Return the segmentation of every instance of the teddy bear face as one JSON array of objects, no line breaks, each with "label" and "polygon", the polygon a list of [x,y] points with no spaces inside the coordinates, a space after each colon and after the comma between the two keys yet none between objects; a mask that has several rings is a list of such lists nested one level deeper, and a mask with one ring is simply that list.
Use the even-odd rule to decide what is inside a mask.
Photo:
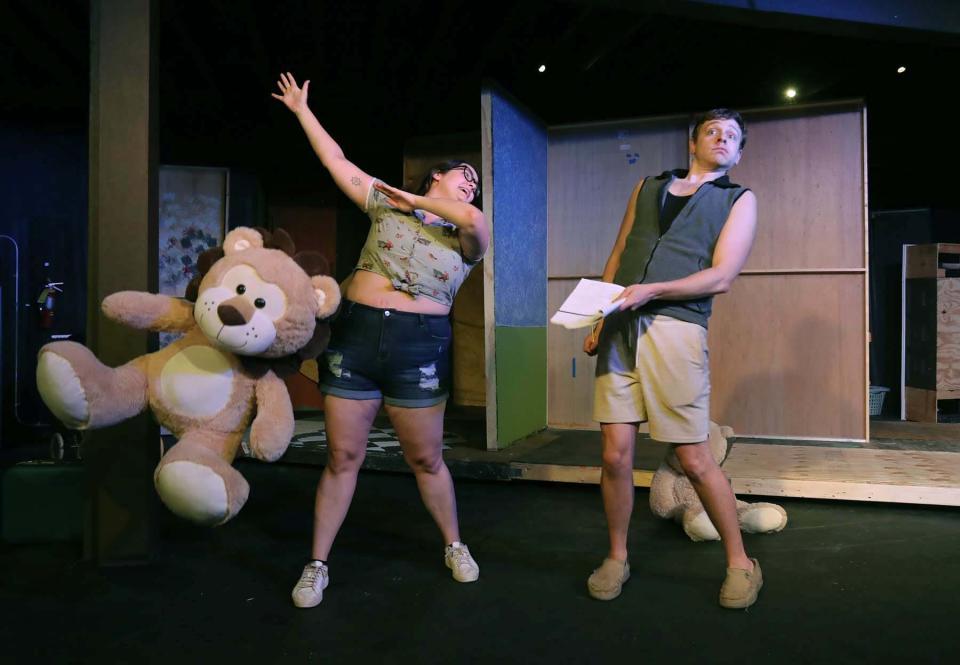
[{"label": "teddy bear face", "polygon": [[271,249],[251,248],[222,258],[215,263],[201,281],[194,311],[197,324],[211,342],[222,349],[245,356],[282,357],[304,346],[313,337],[317,316],[327,295],[315,287],[311,279],[295,261],[282,251]]}]

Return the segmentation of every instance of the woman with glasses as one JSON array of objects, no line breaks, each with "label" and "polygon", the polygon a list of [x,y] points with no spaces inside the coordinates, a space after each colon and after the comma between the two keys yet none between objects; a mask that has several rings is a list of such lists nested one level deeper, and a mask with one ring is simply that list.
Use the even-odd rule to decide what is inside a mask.
[{"label": "woman with glasses", "polygon": [[341,286],[344,297],[326,352],[320,362],[320,389],[324,395],[328,457],[316,491],[312,554],[291,594],[296,607],[312,607],[320,603],[329,578],[326,560],[352,499],[372,424],[382,402],[394,428],[406,461],[413,470],[423,502],[441,531],[445,546],[444,561],[457,582],[472,582],[478,578],[479,568],[460,538],[453,481],[441,455],[444,408],[450,389],[450,309],[457,291],[473,266],[481,260],[490,240],[484,214],[471,203],[477,195],[478,177],[475,167],[458,160],[433,166],[415,194],[397,189],[367,174],[345,158],[343,151],[320,124],[307,105],[309,80],[300,87],[289,72],[278,80],[279,94],[272,94],[297,117],[313,149],[340,189],[371,218],[371,228],[353,273]]}]

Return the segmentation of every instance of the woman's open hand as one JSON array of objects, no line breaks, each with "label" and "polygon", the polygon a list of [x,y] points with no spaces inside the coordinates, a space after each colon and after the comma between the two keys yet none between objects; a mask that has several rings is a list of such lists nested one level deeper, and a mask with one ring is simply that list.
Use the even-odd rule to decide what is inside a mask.
[{"label": "woman's open hand", "polygon": [[412,212],[416,207],[418,196],[397,188],[388,185],[379,180],[374,182],[374,187],[386,196],[387,203],[393,207],[407,213]]},{"label": "woman's open hand", "polygon": [[271,96],[281,101],[292,112],[297,113],[307,108],[308,89],[310,81],[305,81],[302,88],[298,87],[296,81],[291,73],[281,73],[277,84],[282,94],[271,93]]}]

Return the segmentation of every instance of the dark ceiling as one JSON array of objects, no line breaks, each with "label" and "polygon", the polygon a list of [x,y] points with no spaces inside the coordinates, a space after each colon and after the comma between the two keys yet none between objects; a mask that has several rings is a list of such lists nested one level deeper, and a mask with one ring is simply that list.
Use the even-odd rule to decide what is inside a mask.
[{"label": "dark ceiling", "polygon": [[[917,30],[708,7],[692,2],[522,2],[423,2],[274,0],[157,0],[160,154],[161,162],[224,165],[253,172],[274,183],[297,178],[326,184],[293,119],[269,94],[281,69],[311,80],[311,107],[354,160],[371,170],[397,168],[405,137],[478,130],[480,82],[493,78],[549,125],[691,111],[717,106],[748,108],[783,104],[782,89],[795,84],[801,102],[863,97],[868,105],[871,206],[949,205],[953,198],[929,178],[899,190],[902,174],[940,163],[941,126],[949,127],[948,87],[960,62],[960,38],[955,32]],[[88,98],[89,6],[85,0],[46,2],[10,0],[0,3],[2,94],[0,112],[3,121],[85,128]]]}]

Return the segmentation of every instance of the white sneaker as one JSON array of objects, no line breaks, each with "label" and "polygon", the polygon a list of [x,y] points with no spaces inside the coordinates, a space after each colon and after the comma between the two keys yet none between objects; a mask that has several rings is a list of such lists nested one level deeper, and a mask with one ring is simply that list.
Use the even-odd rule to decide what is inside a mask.
[{"label": "white sneaker", "polygon": [[301,608],[308,608],[316,606],[323,600],[323,590],[327,587],[329,582],[327,566],[317,561],[312,561],[304,567],[302,574],[291,595],[295,606]]},{"label": "white sneaker", "polygon": [[453,578],[460,582],[472,582],[477,580],[479,576],[479,566],[472,557],[467,546],[461,543],[449,545],[445,548],[445,563],[447,567],[451,569]]}]

